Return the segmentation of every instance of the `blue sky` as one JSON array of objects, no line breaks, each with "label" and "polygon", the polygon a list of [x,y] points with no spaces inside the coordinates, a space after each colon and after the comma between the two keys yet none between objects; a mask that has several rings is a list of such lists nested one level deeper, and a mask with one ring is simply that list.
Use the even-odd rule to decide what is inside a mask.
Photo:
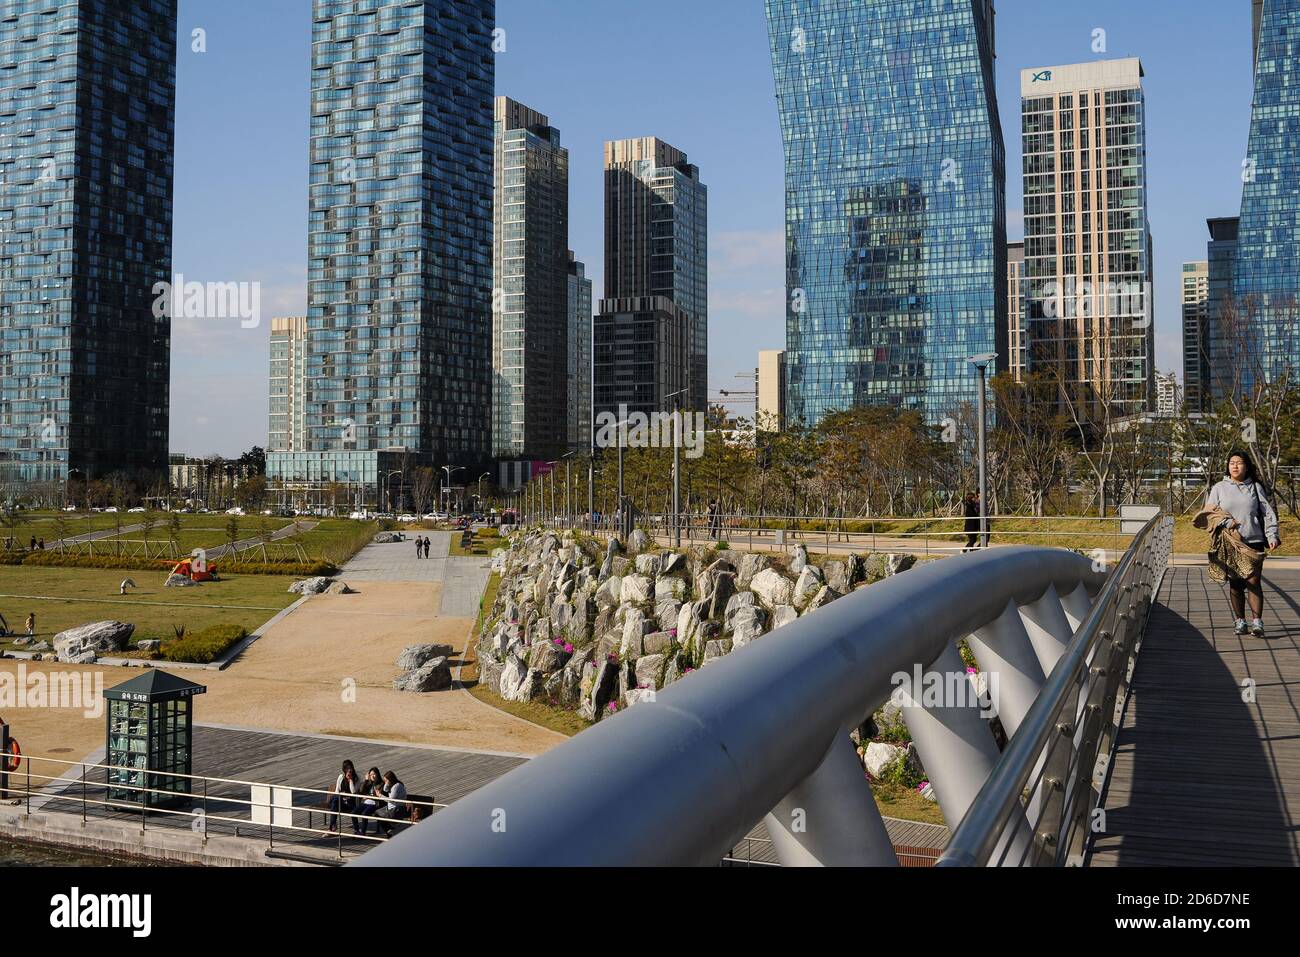
[{"label": "blue sky", "polygon": [[[784,345],[783,165],[762,0],[498,0],[498,23],[506,32],[506,48],[498,57],[497,90],[549,115],[570,151],[571,245],[602,295],[602,145],[606,139],[655,134],[687,152],[710,191],[710,390],[750,387],[735,374],[753,371],[757,350]],[[305,313],[306,240],[311,0],[180,0],[175,196],[174,269],[188,280],[261,282],[263,324],[244,330],[238,320],[175,320],[173,330],[171,446],[174,452],[234,454],[266,441],[267,341],[270,315]],[[1151,223],[1156,255],[1157,367],[1181,374],[1179,276],[1182,261],[1205,258],[1206,217],[1237,214],[1251,98],[1250,0],[997,0],[997,83],[1008,157],[1009,237],[1020,238],[1019,70],[1026,68],[1139,55],[1145,66]],[[190,37],[195,28],[206,30],[206,53],[193,52]],[[1094,29],[1106,30],[1106,52],[1092,52]]]}]

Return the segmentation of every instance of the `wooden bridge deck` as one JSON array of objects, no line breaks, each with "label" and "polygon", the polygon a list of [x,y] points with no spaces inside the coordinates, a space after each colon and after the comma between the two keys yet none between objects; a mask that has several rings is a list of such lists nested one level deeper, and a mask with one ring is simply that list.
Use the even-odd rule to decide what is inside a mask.
[{"label": "wooden bridge deck", "polygon": [[1103,802],[1106,810],[1105,831],[1095,837],[1090,866],[1294,866],[1300,862],[1300,572],[1265,565],[1264,586],[1266,639],[1235,635],[1224,588],[1207,577],[1203,567],[1170,567],[1151,613]]}]

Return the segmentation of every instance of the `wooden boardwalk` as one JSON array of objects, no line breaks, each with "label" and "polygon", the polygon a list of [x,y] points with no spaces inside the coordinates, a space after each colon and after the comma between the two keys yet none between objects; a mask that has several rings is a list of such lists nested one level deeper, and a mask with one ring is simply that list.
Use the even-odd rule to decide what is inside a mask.
[{"label": "wooden boardwalk", "polygon": [[1103,801],[1106,810],[1105,831],[1094,840],[1090,866],[1294,866],[1300,862],[1300,571],[1265,565],[1264,586],[1266,639],[1235,635],[1225,590],[1207,577],[1203,567],[1170,567],[1151,612]]}]

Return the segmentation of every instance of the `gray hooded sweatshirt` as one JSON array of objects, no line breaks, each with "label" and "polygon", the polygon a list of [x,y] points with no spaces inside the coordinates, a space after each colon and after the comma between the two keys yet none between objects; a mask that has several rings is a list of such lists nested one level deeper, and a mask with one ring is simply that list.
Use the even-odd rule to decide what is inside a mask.
[{"label": "gray hooded sweatshirt", "polygon": [[[1207,499],[1207,507],[1217,505],[1232,516],[1240,525],[1240,533],[1243,540],[1249,542],[1266,541],[1271,544],[1278,541],[1279,528],[1277,516],[1267,498],[1254,481],[1238,482],[1226,477],[1212,488]],[[1262,515],[1263,521],[1262,529],[1259,520]]]}]

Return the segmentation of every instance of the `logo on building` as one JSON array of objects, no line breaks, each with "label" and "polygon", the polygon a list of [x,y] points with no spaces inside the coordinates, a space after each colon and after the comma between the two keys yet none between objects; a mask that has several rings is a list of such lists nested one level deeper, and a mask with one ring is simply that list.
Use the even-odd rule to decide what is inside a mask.
[{"label": "logo on building", "polygon": [[1044,70],[1034,73],[1031,82],[1048,81],[1052,80],[1052,70]]}]

